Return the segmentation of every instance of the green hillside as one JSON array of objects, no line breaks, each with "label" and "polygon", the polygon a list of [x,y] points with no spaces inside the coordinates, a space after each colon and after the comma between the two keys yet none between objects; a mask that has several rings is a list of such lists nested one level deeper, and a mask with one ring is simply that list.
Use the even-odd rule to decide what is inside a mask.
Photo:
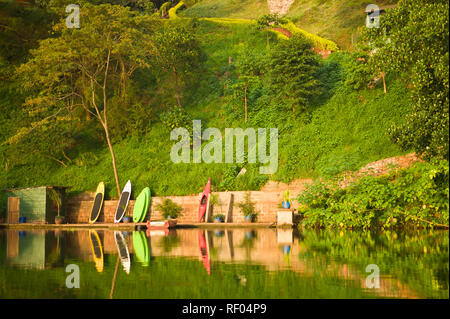
[{"label": "green hillside", "polygon": [[[355,170],[372,161],[403,153],[389,138],[385,131],[391,124],[401,120],[408,107],[406,89],[401,83],[394,82],[385,96],[379,86],[373,90],[356,91],[344,85],[347,69],[352,60],[349,54],[337,53],[320,62],[320,68],[317,76],[322,80],[323,92],[309,107],[308,112],[297,118],[285,112],[282,100],[262,87],[257,88],[249,99],[249,123],[242,123],[243,111],[239,101],[231,98],[231,92],[224,90],[224,74],[229,66],[231,70],[251,53],[263,56],[267,51],[264,33],[254,30],[249,32],[248,23],[228,23],[221,21],[199,20],[197,35],[206,56],[205,67],[195,82],[184,94],[184,107],[192,119],[201,119],[203,127],[218,127],[223,134],[225,127],[279,127],[279,169],[271,178],[286,182],[295,178],[331,175],[347,170]],[[208,177],[212,177],[213,183],[217,189],[257,189],[267,181],[267,175],[259,175],[257,164],[248,164],[248,173],[235,179],[242,165],[218,164],[175,164],[170,161],[170,149],[174,142],[169,139],[170,131],[155,118],[151,123],[142,123],[145,133],[116,138],[115,149],[121,183],[130,178],[137,190],[148,185],[156,195],[181,195],[200,191]],[[82,144],[67,155],[71,160],[66,167],[47,159],[23,163],[10,168],[1,175],[0,186],[5,187],[50,184],[73,185],[72,191],[94,190],[99,180],[105,180],[109,195],[115,194],[109,152],[100,139],[95,145]],[[175,103],[174,99],[166,101],[159,96],[156,102]],[[282,41],[272,32],[271,42]],[[228,57],[232,58],[233,64],[228,66]],[[233,77],[238,76],[234,70]]]},{"label": "green hillside", "polygon": [[[291,6],[286,16],[290,19],[299,27],[309,32],[334,41],[342,48],[349,48],[352,44],[352,36],[355,43],[359,34],[359,30],[365,23],[365,15],[364,10],[368,4],[377,4],[380,8],[389,7],[399,2],[395,0],[374,1],[360,0],[345,1],[335,0],[326,1],[316,0],[295,0]],[[188,7],[182,15],[189,17],[217,17],[238,18],[255,19],[270,12],[266,0],[192,0],[187,2]]]}]

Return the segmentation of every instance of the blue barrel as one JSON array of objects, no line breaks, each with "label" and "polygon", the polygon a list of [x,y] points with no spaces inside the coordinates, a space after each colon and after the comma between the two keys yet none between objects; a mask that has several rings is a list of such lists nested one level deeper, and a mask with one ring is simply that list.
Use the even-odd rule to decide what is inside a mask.
[{"label": "blue barrel", "polygon": [[19,223],[26,223],[26,217],[19,217]]}]

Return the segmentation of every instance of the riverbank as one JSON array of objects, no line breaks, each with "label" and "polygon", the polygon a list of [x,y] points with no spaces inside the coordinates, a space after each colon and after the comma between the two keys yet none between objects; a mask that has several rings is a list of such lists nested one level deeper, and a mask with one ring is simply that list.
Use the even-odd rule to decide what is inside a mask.
[{"label": "riverbank", "polygon": [[[0,224],[0,228],[9,229],[25,230],[32,229],[66,230],[85,229],[100,229],[123,230],[134,230],[147,228],[146,223],[106,223],[84,224],[41,224],[24,223],[20,224]],[[268,228],[276,225],[273,223],[181,223],[176,225],[173,229],[202,228]]]}]

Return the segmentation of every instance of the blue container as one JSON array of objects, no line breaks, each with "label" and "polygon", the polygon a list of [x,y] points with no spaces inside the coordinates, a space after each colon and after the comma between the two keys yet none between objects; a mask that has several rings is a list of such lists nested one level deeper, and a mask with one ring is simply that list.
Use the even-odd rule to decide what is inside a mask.
[{"label": "blue container", "polygon": [[26,217],[19,217],[19,223],[26,223]]},{"label": "blue container", "polygon": [[283,201],[282,203],[282,207],[286,209],[289,209],[291,206],[289,201]]}]

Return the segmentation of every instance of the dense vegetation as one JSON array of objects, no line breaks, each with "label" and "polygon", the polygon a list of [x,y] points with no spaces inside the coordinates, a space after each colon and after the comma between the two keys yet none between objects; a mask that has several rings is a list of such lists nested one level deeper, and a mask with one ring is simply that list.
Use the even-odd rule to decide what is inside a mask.
[{"label": "dense vegetation", "polygon": [[419,226],[448,227],[449,219],[449,173],[448,162],[444,161],[433,165],[429,163],[419,163],[406,170],[393,171],[388,175],[377,177],[364,177],[353,182],[346,187],[340,187],[344,180],[336,179],[317,182],[309,186],[307,190],[298,197],[299,202],[308,206],[303,215],[303,225],[308,226],[323,226],[361,228],[381,227],[386,228],[392,228],[408,226]]},{"label": "dense vegetation", "polygon": [[[430,34],[419,32],[433,22],[432,18],[418,24],[388,25],[398,58],[408,50],[414,50],[407,61],[395,61],[386,58],[391,47],[378,39],[374,33],[363,33],[364,40],[376,44],[380,53],[370,58],[370,49],[361,45],[357,52],[336,52],[323,60],[311,48],[336,50],[334,42],[304,31],[312,31],[319,21],[303,24],[304,17],[293,17],[305,1],[296,1],[287,17],[293,19],[278,22],[294,35],[290,38],[270,29],[270,21],[264,20],[265,9],[247,17],[248,5],[239,13],[239,18],[260,18],[258,23],[252,20],[232,19],[237,13],[220,11],[221,4],[234,11],[231,3],[216,1],[213,14],[201,12],[212,4],[208,1],[169,2],[120,0],[108,1],[80,1],[82,25],[80,29],[65,29],[65,0],[29,1],[27,5],[1,0],[0,11],[5,18],[0,33],[0,79],[0,121],[2,128],[0,135],[0,188],[49,184],[71,185],[73,192],[94,190],[100,180],[105,180],[108,196],[117,196],[121,185],[129,178],[137,190],[149,186],[156,195],[199,193],[209,176],[216,190],[256,190],[269,179],[287,182],[300,177],[331,177],[348,170],[356,170],[373,160],[414,151],[421,154],[430,149],[425,158],[445,160],[434,169],[441,170],[448,162],[448,141],[445,147],[445,122],[448,129],[448,75],[446,83],[444,66],[448,64],[448,15],[441,1],[435,1],[421,12],[436,11],[440,20]],[[225,127],[277,127],[279,132],[279,170],[271,176],[259,174],[259,164],[243,163],[225,164],[173,164],[170,159],[170,130],[181,125],[192,132],[192,119],[202,119],[202,128],[217,127],[223,134]],[[403,21],[413,21],[406,8],[418,1],[402,1],[392,15],[400,15]],[[419,44],[397,45],[412,31],[422,35]],[[364,10],[362,3],[355,3],[352,10],[334,9],[335,17],[343,17],[357,8]],[[436,68],[420,68],[422,52]],[[448,206],[438,206],[446,212],[435,221],[448,224]],[[387,88],[372,79],[381,73]],[[420,86],[421,80],[434,78],[431,86]],[[437,190],[448,198],[448,186]],[[237,176],[244,165],[248,172]],[[430,100],[437,106],[428,109]],[[249,7],[260,4],[254,0]],[[26,32],[28,27],[36,32]]]}]

